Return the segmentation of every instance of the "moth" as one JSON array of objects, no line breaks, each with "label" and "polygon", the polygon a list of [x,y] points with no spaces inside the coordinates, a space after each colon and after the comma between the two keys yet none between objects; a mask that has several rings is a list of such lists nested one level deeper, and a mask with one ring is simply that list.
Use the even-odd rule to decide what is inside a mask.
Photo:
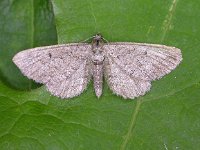
[{"label": "moth", "polygon": [[177,67],[177,66],[182,60],[181,50],[177,48],[163,45],[149,44],[144,43],[122,42],[108,43],[100,34],[96,34],[92,39],[91,44],[85,43],[75,43],[38,47],[22,51],[18,53],[13,57],[13,61],[25,76],[39,83],[43,83],[51,94],[63,98],[71,98],[80,95],[85,90],[90,79],[93,78],[94,90],[98,99],[102,94],[103,77],[107,81],[108,85],[115,95],[119,95],[126,99],[133,99],[146,93],[151,87],[151,81],[159,79],[170,72]]}]

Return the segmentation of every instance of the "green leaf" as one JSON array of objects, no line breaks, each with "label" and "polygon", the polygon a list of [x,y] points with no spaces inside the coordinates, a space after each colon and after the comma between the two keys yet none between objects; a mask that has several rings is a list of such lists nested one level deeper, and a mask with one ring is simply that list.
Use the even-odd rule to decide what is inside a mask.
[{"label": "green leaf", "polygon": [[[109,41],[128,41],[163,44],[174,46],[180,48],[183,54],[183,62],[171,73],[158,81],[154,81],[150,92],[144,96],[132,101],[130,100],[124,100],[120,97],[113,95],[108,86],[104,84],[103,95],[98,101],[93,91],[92,83],[90,83],[87,90],[78,97],[69,100],[61,100],[49,94],[46,90],[44,86],[30,91],[18,91],[13,89],[5,83],[5,79],[11,83],[19,81],[22,86],[20,74],[13,71],[11,74],[3,72],[7,67],[4,64],[5,60],[11,64],[11,56],[22,48],[34,47],[40,45],[40,43],[32,45],[24,39],[32,39],[32,35],[37,33],[39,37],[45,33],[45,37],[51,37],[53,43],[56,38],[55,32],[50,30],[41,32],[37,32],[29,28],[22,28],[18,34],[18,23],[13,22],[13,19],[9,19],[10,14],[15,15],[19,17],[25,15],[34,6],[34,10],[40,9],[45,11],[47,7],[42,7],[45,2],[37,0],[38,4],[27,7],[31,4],[25,1],[9,1],[11,6],[20,10],[4,11],[7,0],[0,2],[1,16],[4,20],[0,22],[1,42],[0,54],[4,46],[11,51],[6,55],[0,56],[1,72],[4,76],[0,85],[0,149],[91,149],[110,149],[119,149],[123,150],[128,149],[192,149],[196,150],[200,145],[199,134],[200,136],[200,106],[200,83],[200,61],[199,44],[200,32],[199,28],[200,22],[198,18],[200,17],[200,2],[197,0],[190,1],[182,0],[161,1],[157,0],[152,1],[144,0],[88,0],[84,1],[78,0],[74,1],[52,0],[58,38],[59,43],[77,42],[82,41],[90,37],[99,32]],[[24,23],[29,21],[31,17],[22,17]],[[52,17],[48,25],[53,29]],[[39,15],[34,15],[37,21],[41,19]],[[12,29],[12,36],[6,33]],[[43,24],[38,24],[38,28],[42,28]],[[1,26],[6,25],[7,31]],[[13,44],[6,44],[11,40]],[[22,14],[22,8],[26,9]],[[45,15],[49,16],[51,11]]]},{"label": "green leaf", "polygon": [[55,29],[53,12],[51,3],[47,0],[44,1],[40,0],[29,0],[31,1],[23,0],[1,0],[0,3],[0,61],[0,75],[3,79],[4,83],[15,88],[26,89],[34,88],[36,85],[32,84],[33,82],[22,76],[20,72],[12,62],[11,60],[14,55],[19,51],[25,49],[43,45],[56,44],[57,42],[56,30]]}]

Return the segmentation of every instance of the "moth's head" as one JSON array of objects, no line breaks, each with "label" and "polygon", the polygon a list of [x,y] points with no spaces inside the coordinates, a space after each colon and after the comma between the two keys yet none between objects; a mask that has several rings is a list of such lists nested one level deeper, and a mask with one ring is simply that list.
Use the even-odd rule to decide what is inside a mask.
[{"label": "moth's head", "polygon": [[93,35],[93,39],[94,43],[96,41],[102,41],[103,38],[101,34],[99,33],[97,33],[94,37]]}]

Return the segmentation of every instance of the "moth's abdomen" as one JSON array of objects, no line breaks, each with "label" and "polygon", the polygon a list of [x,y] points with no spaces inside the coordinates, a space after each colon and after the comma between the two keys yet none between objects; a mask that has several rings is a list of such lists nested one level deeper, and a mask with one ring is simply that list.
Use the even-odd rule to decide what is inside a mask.
[{"label": "moth's abdomen", "polygon": [[102,91],[103,77],[103,64],[104,56],[102,55],[94,55],[92,59],[93,63],[93,78],[95,93],[98,98],[102,95]]},{"label": "moth's abdomen", "polygon": [[95,93],[98,98],[102,95],[102,91],[103,77],[103,64],[97,65],[99,64],[94,64],[93,77],[94,85]]}]

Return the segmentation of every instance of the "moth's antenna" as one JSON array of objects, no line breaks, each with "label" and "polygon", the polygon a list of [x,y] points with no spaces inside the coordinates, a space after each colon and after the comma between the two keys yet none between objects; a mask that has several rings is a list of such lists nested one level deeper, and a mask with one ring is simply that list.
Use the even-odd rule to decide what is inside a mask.
[{"label": "moth's antenna", "polygon": [[88,38],[85,40],[79,42],[81,43],[85,43],[85,42],[90,40],[91,39],[95,37],[93,36]]},{"label": "moth's antenna", "polygon": [[108,39],[107,41],[104,37],[101,38],[107,43],[109,43]]}]

